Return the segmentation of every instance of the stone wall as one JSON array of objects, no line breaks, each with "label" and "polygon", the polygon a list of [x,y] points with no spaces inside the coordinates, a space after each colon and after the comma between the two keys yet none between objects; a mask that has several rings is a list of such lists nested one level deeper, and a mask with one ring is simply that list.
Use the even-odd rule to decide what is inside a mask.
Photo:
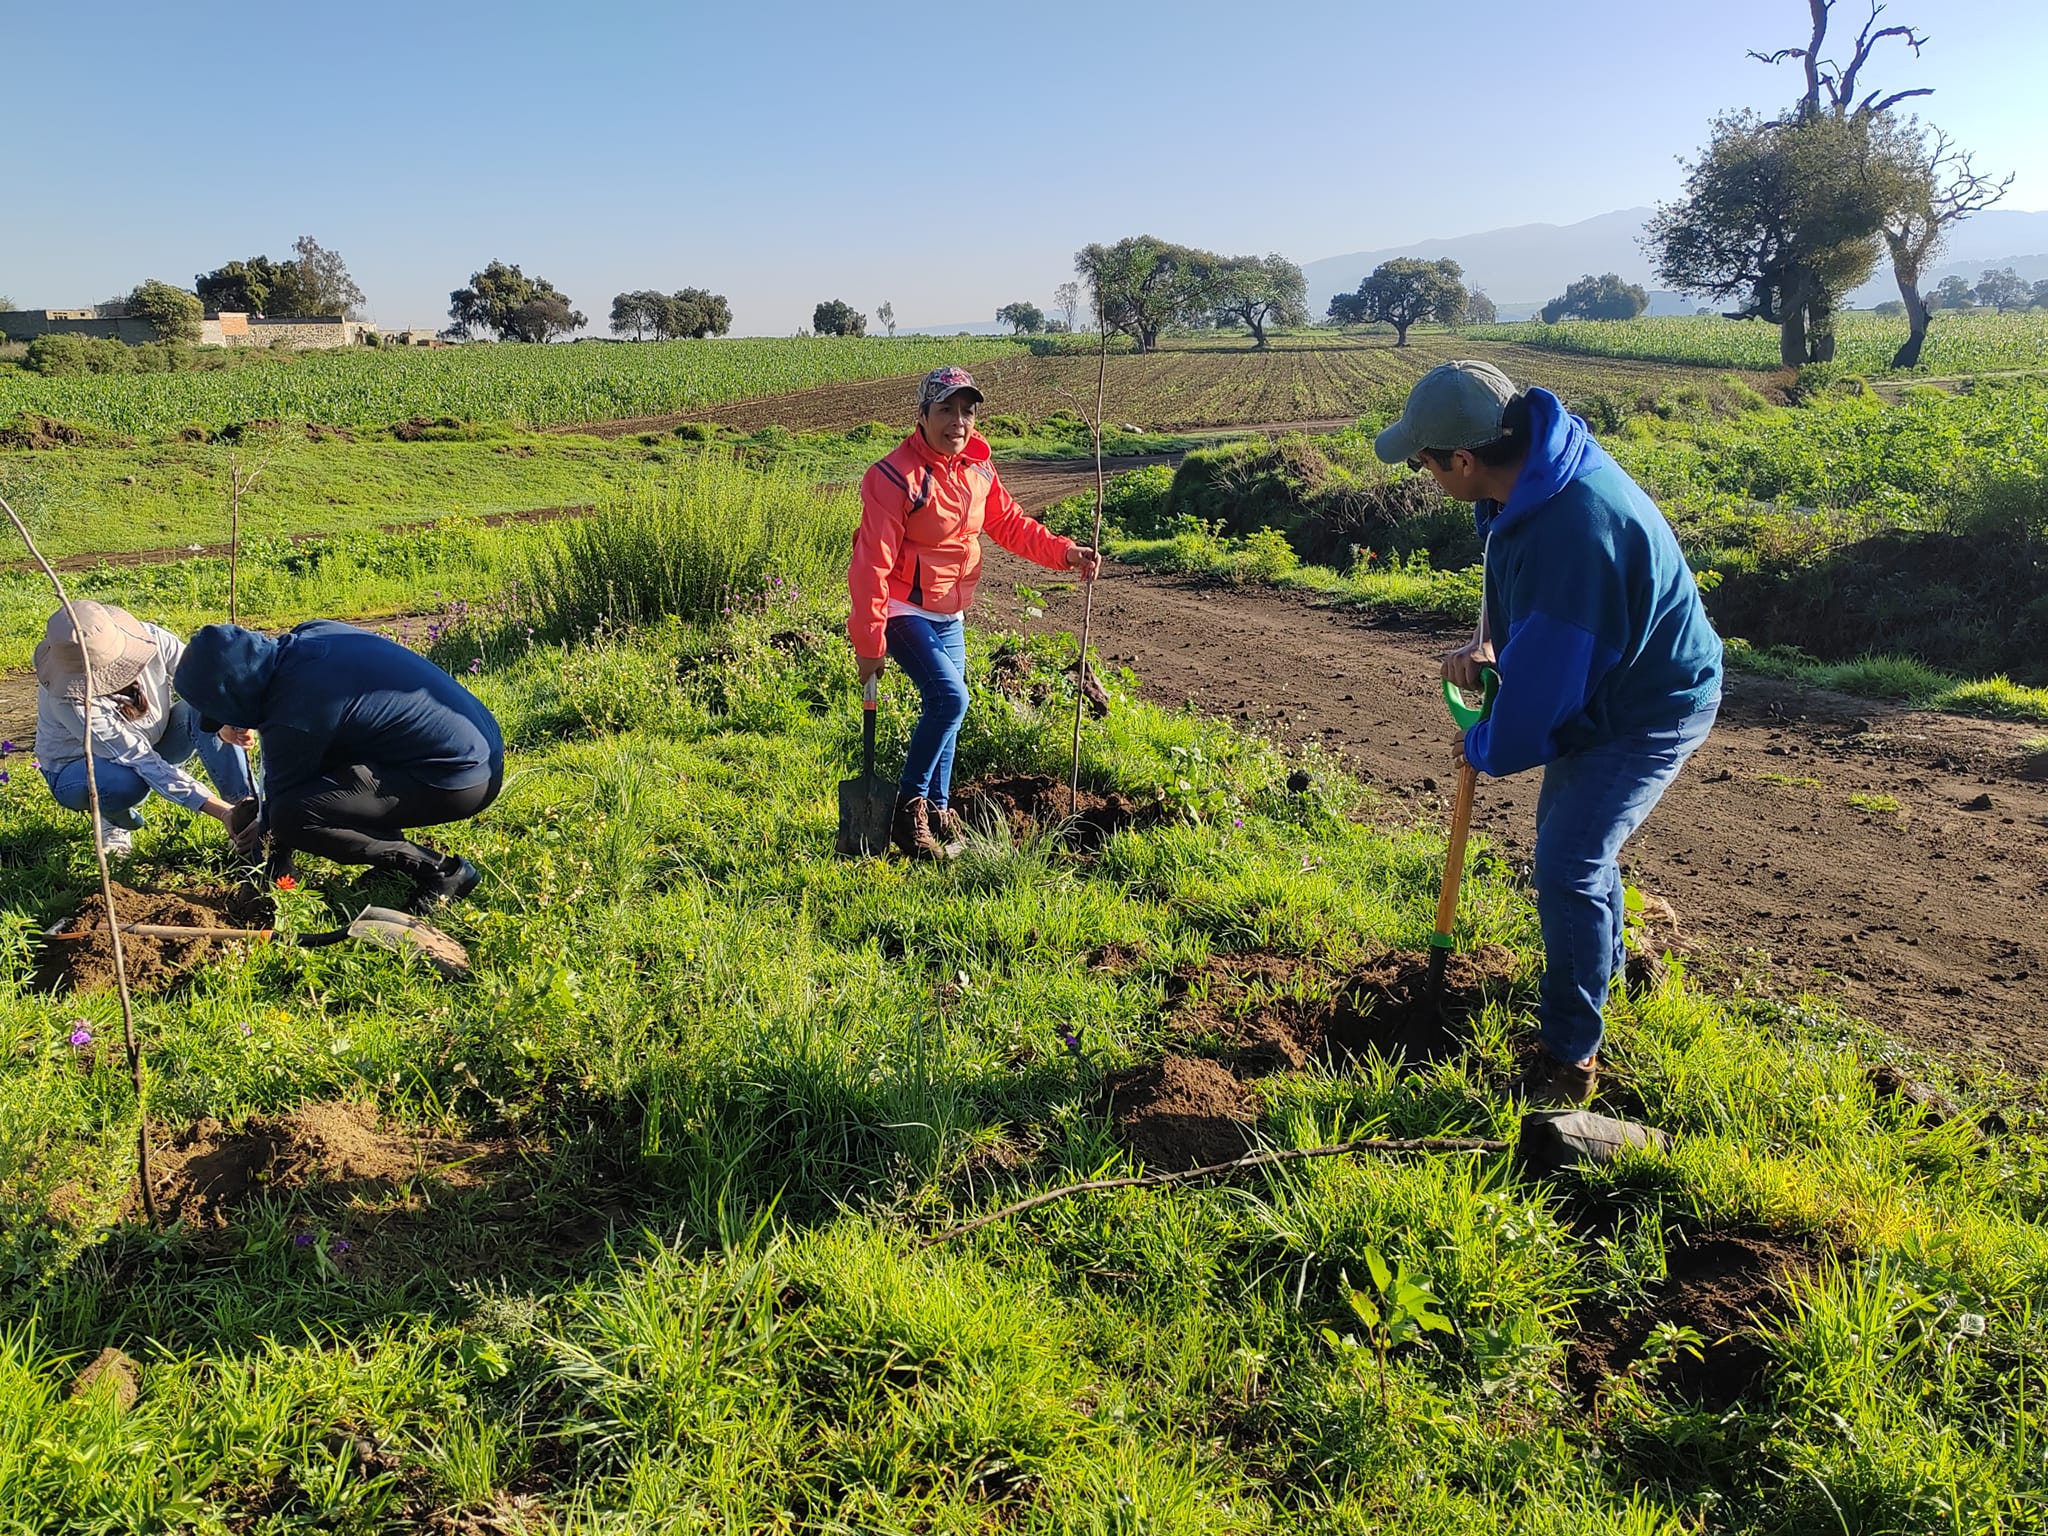
[{"label": "stone wall", "polygon": [[0,312],[0,336],[11,342],[27,342],[45,334],[68,333],[102,337],[133,345],[157,340],[154,328],[147,321],[131,318],[111,319],[94,317],[90,311],[31,310]]}]

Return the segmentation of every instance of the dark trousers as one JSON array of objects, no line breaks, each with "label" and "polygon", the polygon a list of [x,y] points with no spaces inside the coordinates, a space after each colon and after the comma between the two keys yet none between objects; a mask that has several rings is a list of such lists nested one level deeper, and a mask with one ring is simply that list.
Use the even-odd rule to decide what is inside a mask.
[{"label": "dark trousers", "polygon": [[465,820],[480,813],[498,796],[503,773],[494,774],[487,783],[450,791],[425,785],[399,768],[357,764],[304,783],[272,797],[266,804],[267,825],[272,838],[272,874],[285,873],[295,852],[315,854],[345,864],[365,864],[425,881],[451,870],[452,859],[405,837],[406,829]]}]

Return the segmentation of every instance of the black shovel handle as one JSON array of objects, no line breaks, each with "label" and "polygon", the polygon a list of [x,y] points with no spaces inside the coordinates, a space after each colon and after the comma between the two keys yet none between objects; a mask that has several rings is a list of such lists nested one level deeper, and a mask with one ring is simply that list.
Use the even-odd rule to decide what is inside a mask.
[{"label": "black shovel handle", "polygon": [[879,674],[867,678],[863,691],[863,721],[862,780],[871,779],[874,773],[876,742],[876,715],[878,706]]}]

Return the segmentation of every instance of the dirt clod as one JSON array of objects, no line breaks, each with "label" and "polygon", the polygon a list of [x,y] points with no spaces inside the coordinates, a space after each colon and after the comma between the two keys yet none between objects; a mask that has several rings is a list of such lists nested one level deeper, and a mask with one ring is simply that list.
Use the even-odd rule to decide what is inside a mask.
[{"label": "dirt clod", "polygon": [[[1623,1315],[1591,1313],[1594,1302],[1581,1303],[1580,1315],[1586,1326],[1567,1350],[1566,1378],[1582,1402],[1590,1402],[1605,1380],[1635,1370],[1659,1390],[1720,1412],[1756,1389],[1770,1360],[1765,1333],[1784,1312],[1783,1281],[1812,1271],[1815,1256],[1800,1244],[1775,1237],[1713,1236],[1670,1247],[1667,1257],[1668,1275],[1645,1305]],[[1645,1346],[1664,1323],[1693,1330],[1700,1342],[1680,1344],[1655,1365],[1644,1360]]]},{"label": "dirt clod", "polygon": [[1059,828],[1065,840],[1083,851],[1096,851],[1117,831],[1159,819],[1160,807],[1139,802],[1117,791],[1105,795],[1083,788],[1070,818],[1068,786],[1047,774],[983,779],[956,790],[953,796],[972,826],[984,818],[1006,826],[1013,837],[1021,841],[1046,828]]},{"label": "dirt clod", "polygon": [[111,1393],[118,1410],[125,1413],[133,1406],[140,1393],[140,1368],[136,1362],[119,1349],[108,1346],[84,1369],[72,1384],[68,1395],[74,1398],[83,1397],[97,1389]]},{"label": "dirt clod", "polygon": [[1421,1063],[1444,1059],[1462,1052],[1467,1042],[1466,1024],[1491,999],[1502,995],[1512,982],[1520,963],[1515,951],[1504,946],[1489,946],[1472,952],[1452,952],[1447,958],[1440,1004],[1432,1000],[1429,983],[1430,960],[1427,951],[1389,951],[1348,977],[1327,1027],[1327,1054],[1356,1056],[1375,1051],[1386,1058]]},{"label": "dirt clod", "polygon": [[[111,940],[100,895],[95,890],[55,934],[44,938],[32,984],[37,990],[89,992],[113,988],[116,983]],[[116,882],[113,892],[121,922],[198,927],[265,927],[271,922],[269,904],[263,896],[221,889],[151,892],[134,890]],[[159,993],[217,954],[225,940],[206,938],[155,938],[123,934],[123,952],[132,989]]]},{"label": "dirt clod", "polygon": [[1258,1117],[1259,1099],[1216,1062],[1170,1054],[1158,1063],[1133,1066],[1109,1076],[1104,1087],[1116,1136],[1151,1169],[1176,1171],[1223,1162],[1243,1155],[1249,1147],[1243,1129]]},{"label": "dirt clod", "polygon": [[327,1102],[302,1106],[282,1116],[255,1116],[238,1132],[210,1119],[199,1121],[156,1150],[157,1203],[166,1216],[199,1227],[221,1226],[238,1206],[265,1193],[387,1196],[422,1178],[457,1190],[475,1186],[505,1150],[492,1144],[413,1135],[380,1127],[376,1105],[362,1102]]}]

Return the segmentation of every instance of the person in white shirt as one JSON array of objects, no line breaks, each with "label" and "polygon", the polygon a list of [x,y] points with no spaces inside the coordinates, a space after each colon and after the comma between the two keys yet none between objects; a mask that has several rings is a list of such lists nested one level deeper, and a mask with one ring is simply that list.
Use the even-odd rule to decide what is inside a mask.
[{"label": "person in white shirt", "polygon": [[[114,606],[81,600],[73,603],[78,623],[62,608],[51,617],[33,659],[39,684],[36,758],[54,799],[66,809],[87,812],[85,661],[90,660],[94,694],[89,709],[103,843],[110,854],[130,851],[133,831],[142,825],[141,807],[151,792],[232,826],[236,804],[253,795],[245,750],[255,733],[225,726],[216,733],[203,729],[197,710],[174,695],[171,678],[186,647],[176,635]],[[220,794],[215,794],[182,766],[197,755]]]}]

